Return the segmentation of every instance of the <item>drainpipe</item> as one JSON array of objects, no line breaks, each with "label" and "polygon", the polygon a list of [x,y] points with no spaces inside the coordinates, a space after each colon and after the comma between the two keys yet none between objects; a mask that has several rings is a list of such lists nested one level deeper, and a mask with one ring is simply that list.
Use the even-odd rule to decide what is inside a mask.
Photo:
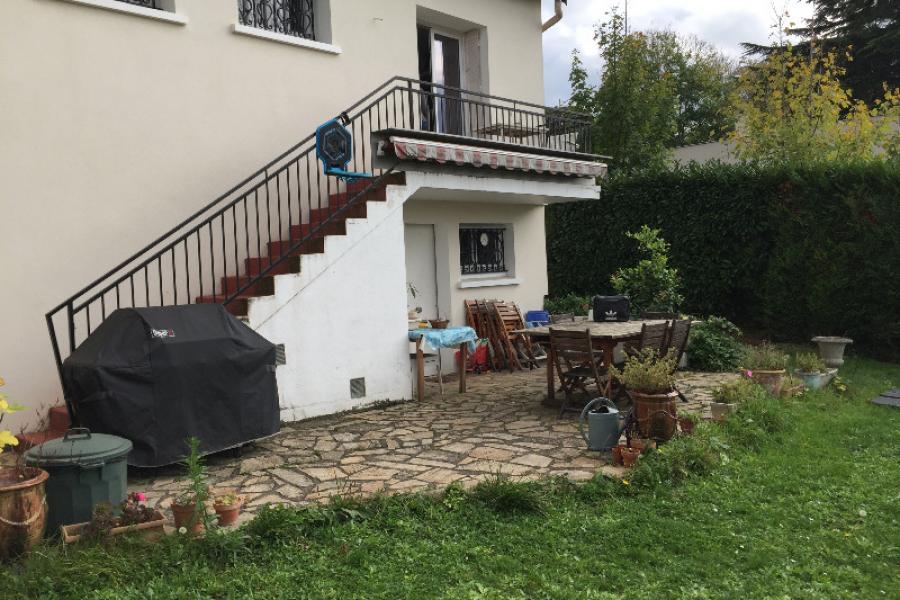
[{"label": "drainpipe", "polygon": [[554,15],[549,18],[542,26],[542,32],[545,32],[552,27],[563,18],[563,4],[567,3],[567,0],[555,0]]}]

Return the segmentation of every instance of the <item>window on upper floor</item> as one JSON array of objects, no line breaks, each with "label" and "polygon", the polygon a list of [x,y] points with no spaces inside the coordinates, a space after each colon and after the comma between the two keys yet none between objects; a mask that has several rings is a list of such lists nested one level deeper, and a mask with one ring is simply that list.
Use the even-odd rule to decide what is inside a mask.
[{"label": "window on upper floor", "polygon": [[312,40],[316,40],[315,11],[316,0],[237,0],[240,24],[265,30],[280,34],[293,36]]},{"label": "window on upper floor", "polygon": [[507,226],[503,225],[460,225],[459,233],[461,274],[465,276],[472,275],[508,273],[506,245],[508,241]]}]

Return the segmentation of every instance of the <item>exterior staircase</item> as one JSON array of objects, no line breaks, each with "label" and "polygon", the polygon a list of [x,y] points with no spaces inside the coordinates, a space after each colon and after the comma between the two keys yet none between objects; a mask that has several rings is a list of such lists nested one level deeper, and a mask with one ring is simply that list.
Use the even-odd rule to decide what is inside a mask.
[{"label": "exterior staircase", "polygon": [[[290,226],[290,238],[266,243],[267,255],[244,259],[244,275],[228,275],[220,278],[221,293],[194,297],[195,303],[221,303],[228,297],[245,285],[253,283],[224,306],[230,313],[239,317],[247,317],[250,299],[274,295],[274,279],[276,275],[297,274],[301,269],[301,256],[324,253],[326,236],[346,236],[348,219],[361,219],[367,217],[367,201],[385,202],[387,185],[404,183],[404,173],[394,173],[383,178],[370,190],[360,197],[354,198],[370,184],[369,180],[362,180],[349,183],[344,192],[330,194],[328,206],[310,210],[307,222]],[[332,218],[335,212],[346,205],[352,198],[355,202],[338,217]],[[288,257],[263,276],[259,275],[287,254]],[[297,241],[305,240],[297,249],[291,250]],[[318,231],[312,232],[317,225],[323,225]]]}]

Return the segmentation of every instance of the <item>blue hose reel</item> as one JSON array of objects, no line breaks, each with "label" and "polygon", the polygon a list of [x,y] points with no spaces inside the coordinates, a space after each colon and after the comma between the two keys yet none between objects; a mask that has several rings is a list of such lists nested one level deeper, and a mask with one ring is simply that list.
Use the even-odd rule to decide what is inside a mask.
[{"label": "blue hose reel", "polygon": [[373,178],[372,174],[352,172],[346,170],[353,156],[352,135],[346,126],[351,121],[346,113],[342,113],[339,117],[329,120],[316,129],[316,157],[323,162],[324,174],[334,176],[346,181],[352,181],[358,179]]}]

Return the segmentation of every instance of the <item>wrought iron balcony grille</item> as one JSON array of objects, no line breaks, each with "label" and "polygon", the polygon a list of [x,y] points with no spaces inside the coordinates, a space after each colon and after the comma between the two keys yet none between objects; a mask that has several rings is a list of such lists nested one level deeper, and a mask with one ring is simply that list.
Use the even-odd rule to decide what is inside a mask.
[{"label": "wrought iron balcony grille", "polygon": [[314,12],[314,6],[315,0],[238,0],[239,17],[241,24],[287,35],[309,39],[315,39]]},{"label": "wrought iron balcony grille", "polygon": [[153,9],[163,9],[159,4],[159,0],[118,0],[118,1],[137,6]]},{"label": "wrought iron balcony grille", "polygon": [[504,238],[505,228],[464,227],[459,230],[460,248],[460,260],[462,275],[506,272]]}]

